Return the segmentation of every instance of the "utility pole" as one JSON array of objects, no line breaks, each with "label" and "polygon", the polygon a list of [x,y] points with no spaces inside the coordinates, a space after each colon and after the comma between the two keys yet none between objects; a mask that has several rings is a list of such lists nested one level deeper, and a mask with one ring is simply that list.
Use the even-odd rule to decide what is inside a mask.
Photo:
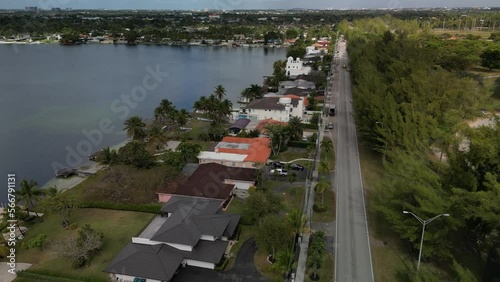
[{"label": "utility pole", "polygon": [[443,19],[443,29],[442,27],[443,31],[445,29],[445,25],[446,19]]}]

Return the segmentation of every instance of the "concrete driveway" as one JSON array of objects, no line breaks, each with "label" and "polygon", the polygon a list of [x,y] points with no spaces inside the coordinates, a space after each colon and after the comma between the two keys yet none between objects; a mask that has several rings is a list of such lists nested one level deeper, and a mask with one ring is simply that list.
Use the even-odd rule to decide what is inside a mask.
[{"label": "concrete driveway", "polygon": [[[1,262],[3,263],[0,263],[0,282],[9,282],[13,281],[16,277],[16,275],[10,273],[7,271],[11,268],[5,262]],[[29,268],[30,266],[31,268],[31,264],[25,263],[16,263],[16,271],[24,270]]]}]

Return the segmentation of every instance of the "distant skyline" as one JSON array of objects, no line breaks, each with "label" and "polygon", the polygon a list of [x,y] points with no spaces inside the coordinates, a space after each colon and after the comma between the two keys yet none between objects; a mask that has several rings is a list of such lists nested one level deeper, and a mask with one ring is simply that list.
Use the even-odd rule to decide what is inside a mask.
[{"label": "distant skyline", "polygon": [[443,0],[439,1],[431,0],[354,0],[350,1],[330,0],[223,0],[0,0],[0,9],[24,9],[25,6],[36,6],[43,9],[49,9],[54,7],[78,9],[153,9],[180,10],[192,10],[215,9],[222,10],[255,9],[287,9],[300,8],[323,9],[331,8],[336,9],[387,8],[407,8],[430,7],[491,7],[500,6],[499,0]]}]

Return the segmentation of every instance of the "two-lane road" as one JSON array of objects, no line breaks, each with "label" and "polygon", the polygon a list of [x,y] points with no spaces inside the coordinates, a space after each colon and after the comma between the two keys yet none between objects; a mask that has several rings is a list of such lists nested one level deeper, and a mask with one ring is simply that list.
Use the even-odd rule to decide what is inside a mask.
[{"label": "two-lane road", "polygon": [[352,96],[350,76],[347,70],[341,67],[345,64],[348,65],[348,60],[345,43],[340,41],[338,45],[339,55],[338,71],[333,74],[333,84],[332,103],[336,104],[336,115],[333,119],[336,127],[335,133],[336,153],[336,188],[337,192],[336,207],[336,240],[335,263],[335,282],[369,282],[374,281],[364,196],[364,192],[360,164],[356,129],[352,105]]}]

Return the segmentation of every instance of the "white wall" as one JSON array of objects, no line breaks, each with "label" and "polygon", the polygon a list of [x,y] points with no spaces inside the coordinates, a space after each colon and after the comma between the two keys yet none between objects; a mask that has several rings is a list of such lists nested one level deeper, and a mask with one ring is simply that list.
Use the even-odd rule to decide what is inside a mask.
[{"label": "white wall", "polygon": [[215,264],[213,263],[198,261],[189,259],[185,259],[184,262],[188,265],[193,266],[210,269],[214,269],[215,268]]},{"label": "white wall", "polygon": [[211,241],[215,241],[215,237],[211,235],[201,235],[200,239],[202,240]]},{"label": "white wall", "polygon": [[132,237],[132,242],[135,243],[147,245],[152,245],[163,244],[163,242],[154,241],[149,239],[137,237]]},{"label": "white wall", "polygon": [[247,111],[250,115],[257,116],[259,121],[260,120],[271,119],[279,121],[288,122],[289,116],[289,111],[287,110],[282,111],[280,110],[274,110],[254,109],[247,109]]},{"label": "white wall", "polygon": [[227,184],[234,184],[236,189],[247,190],[252,186],[254,186],[255,182],[243,181],[234,180],[226,179],[225,182]]},{"label": "white wall", "polygon": [[286,68],[286,75],[295,76],[303,74],[309,74],[310,70],[312,70],[308,67],[304,67],[302,62],[299,57],[295,60],[291,57],[289,57],[287,61]]},{"label": "white wall", "polygon": [[166,244],[172,247],[176,248],[180,250],[187,251],[192,251],[193,247],[191,246],[181,244],[167,243]]},{"label": "white wall", "polygon": [[[111,281],[126,282],[133,282],[134,280],[135,276],[130,276],[118,274],[110,274]],[[163,281],[151,279],[146,278],[146,280],[148,282],[161,282]],[[138,277],[140,278],[144,278],[146,277]]]}]

